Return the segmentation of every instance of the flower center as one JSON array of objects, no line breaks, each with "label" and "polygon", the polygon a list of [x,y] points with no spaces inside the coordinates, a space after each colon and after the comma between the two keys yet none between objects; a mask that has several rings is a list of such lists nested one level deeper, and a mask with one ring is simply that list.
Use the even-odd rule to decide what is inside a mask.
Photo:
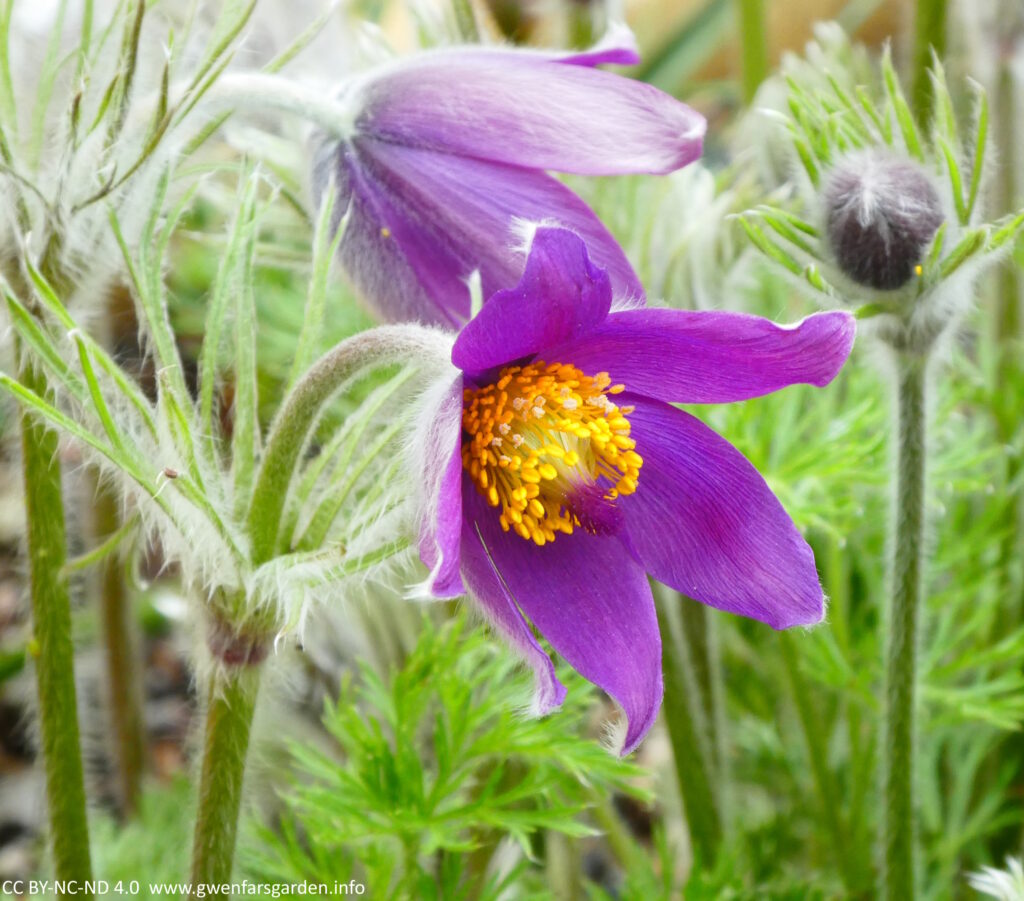
[{"label": "flower center", "polygon": [[491,507],[501,507],[500,521],[502,528],[541,545],[554,540],[557,533],[571,534],[577,525],[596,535],[616,532],[620,516],[615,499],[635,492],[642,458],[635,452],[628,417],[634,407],[615,405],[608,396],[624,392],[625,385],[612,385],[608,372],[589,377],[570,364],[537,362],[504,368],[494,384],[464,390],[462,464]]}]

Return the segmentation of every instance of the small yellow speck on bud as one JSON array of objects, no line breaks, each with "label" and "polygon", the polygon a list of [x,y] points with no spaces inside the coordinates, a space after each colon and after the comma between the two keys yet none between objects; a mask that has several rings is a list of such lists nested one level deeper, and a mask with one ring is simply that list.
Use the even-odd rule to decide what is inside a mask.
[{"label": "small yellow speck on bud", "polygon": [[26,643],[26,650],[32,658],[37,659],[41,656],[41,646],[39,641],[33,637]]},{"label": "small yellow speck on bud", "polygon": [[923,273],[923,268],[919,263],[914,269],[916,276],[920,277]]},{"label": "small yellow speck on bud", "polygon": [[391,230],[387,227],[381,227],[380,232],[380,236],[385,239],[391,237]]}]

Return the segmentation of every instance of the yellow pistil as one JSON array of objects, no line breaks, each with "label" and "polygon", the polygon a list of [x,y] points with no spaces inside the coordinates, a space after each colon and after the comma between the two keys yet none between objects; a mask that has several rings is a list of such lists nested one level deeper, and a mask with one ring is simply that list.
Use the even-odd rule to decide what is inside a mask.
[{"label": "yellow pistil", "polygon": [[628,418],[634,408],[617,406],[609,397],[625,391],[625,385],[612,385],[608,372],[589,377],[570,364],[537,362],[504,368],[494,384],[464,390],[462,464],[489,505],[502,508],[499,518],[502,528],[541,545],[554,540],[558,532],[569,534],[582,523],[572,508],[572,497],[582,487],[593,487],[600,478],[607,487],[603,497],[612,504],[618,496],[634,493],[643,459],[635,451]]}]

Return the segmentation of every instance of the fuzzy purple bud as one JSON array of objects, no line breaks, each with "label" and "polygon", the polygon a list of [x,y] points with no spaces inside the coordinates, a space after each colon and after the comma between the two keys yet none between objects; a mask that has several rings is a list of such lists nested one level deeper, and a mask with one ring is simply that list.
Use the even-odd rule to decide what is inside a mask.
[{"label": "fuzzy purple bud", "polygon": [[856,284],[879,290],[895,290],[908,284],[945,216],[938,193],[926,173],[917,165],[909,161],[874,152],[852,156],[832,171],[824,187],[827,237],[840,269]]}]

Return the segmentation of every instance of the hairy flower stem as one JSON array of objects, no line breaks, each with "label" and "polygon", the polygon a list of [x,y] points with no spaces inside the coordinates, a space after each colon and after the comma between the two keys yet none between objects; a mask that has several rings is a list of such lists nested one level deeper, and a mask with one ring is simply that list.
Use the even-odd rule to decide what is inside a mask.
[{"label": "hairy flower stem", "polygon": [[460,39],[467,43],[480,43],[480,33],[472,0],[452,0],[452,7]]},{"label": "hairy flower stem", "polygon": [[930,72],[933,51],[941,59],[945,52],[946,40],[947,0],[918,0],[916,12],[913,57],[912,92],[911,97],[919,122],[926,123],[930,120],[932,104],[934,100]]},{"label": "hairy flower stem", "polygon": [[851,892],[856,891],[858,881],[853,852],[843,820],[838,788],[828,765],[828,745],[827,738],[822,729],[821,717],[802,674],[799,669],[798,653],[793,636],[784,632],[779,638],[782,655],[804,737],[806,742],[811,772],[821,807],[821,814],[833,846],[833,852],[845,886]]},{"label": "hairy flower stem", "polygon": [[404,363],[429,362],[432,358],[446,365],[450,354],[450,336],[421,326],[396,325],[375,328],[340,342],[317,361],[297,383],[283,404],[271,427],[262,463],[259,470],[248,516],[248,529],[252,542],[253,563],[258,565],[267,561],[274,553],[288,487],[307,439],[324,405],[346,381],[374,366]]},{"label": "hairy flower stem", "polygon": [[[66,557],[65,523],[57,435],[29,413],[23,411],[20,422],[26,511],[35,664],[41,733],[41,750],[45,769],[50,833],[57,879],[77,881],[82,897],[91,898],[83,884],[92,879],[83,770],[80,746],[73,661],[69,588],[64,568]],[[47,396],[47,381],[41,370],[27,358],[18,372],[21,384],[41,396]]]},{"label": "hairy flower stem", "polygon": [[915,742],[917,627],[923,591],[923,568],[925,552],[926,486],[926,383],[927,353],[897,352],[897,434],[890,605],[888,619],[885,682],[885,712],[882,755],[883,777],[883,897],[889,901],[902,901],[914,897],[915,876],[914,757]]},{"label": "hairy flower stem", "polygon": [[[870,786],[874,777],[873,743],[865,741],[863,733],[863,709],[856,701],[845,703],[846,733],[850,751],[849,756],[853,764],[848,773],[850,801],[839,818],[845,828],[845,846],[837,846],[838,858],[843,864],[844,881],[849,891],[858,896],[870,889],[875,878],[872,862],[871,835],[865,824],[865,808],[870,799]],[[849,561],[844,542],[834,535],[825,537],[822,547],[814,546],[816,558],[824,562],[824,583],[829,599],[829,622],[842,654],[851,654],[854,623],[850,587]],[[827,739],[822,735],[822,746],[827,748]],[[837,793],[838,785],[832,783]]]},{"label": "hairy flower stem", "polygon": [[687,656],[691,664],[702,710],[707,726],[707,732],[713,747],[715,743],[716,724],[713,717],[711,674],[712,665],[708,629],[709,625],[704,604],[681,602],[679,606],[679,615],[681,636],[687,647]]},{"label": "hairy flower stem", "polygon": [[[103,641],[106,658],[108,690],[122,810],[125,815],[133,816],[138,810],[145,756],[145,747],[139,670],[133,633],[131,604],[122,574],[119,556],[115,553],[107,557],[102,566],[100,603]],[[97,537],[104,538],[116,532],[120,525],[116,499],[111,490],[104,485],[96,485],[96,513]]]},{"label": "hairy flower stem", "polygon": [[205,728],[196,825],[194,833],[191,871],[192,897],[197,897],[199,884],[223,884],[229,882],[232,872],[246,761],[262,666],[257,661],[232,664],[220,660],[216,665],[208,686]]},{"label": "hairy flower stem", "polygon": [[568,46],[583,49],[589,48],[598,40],[603,29],[607,27],[607,12],[599,4],[583,3],[574,3],[568,5],[566,12],[568,19]]},{"label": "hairy flower stem", "polygon": [[663,662],[665,685],[663,708],[669,733],[680,791],[691,840],[696,854],[702,865],[713,866],[722,840],[722,820],[711,757],[712,749],[692,654],[680,634],[679,621],[679,603],[694,603],[657,585],[657,611],[663,646]]},{"label": "hairy flower stem", "polygon": [[723,832],[727,831],[730,818],[731,801],[727,743],[728,736],[725,712],[725,694],[715,619],[705,605],[680,595],[678,611],[681,637],[685,645],[699,692],[708,752],[709,771],[717,800],[718,812]]},{"label": "hairy flower stem", "polygon": [[[993,212],[1009,213],[1017,209],[1021,190],[1019,180],[1022,158],[1017,137],[1017,111],[1021,105],[1017,90],[1017,80],[1012,69],[1012,57],[1002,62],[996,87],[993,121],[1000,163],[997,173],[997,185],[991,196],[998,199],[1001,207]],[[1020,345],[1024,337],[1024,297],[1022,291],[1020,266],[1007,265],[1002,267],[997,280],[996,315],[993,320],[994,334],[999,350],[995,385],[1017,384],[1021,375]],[[1011,515],[1002,545],[1001,564],[1006,584],[1006,595],[1013,603],[1001,605],[993,641],[1005,635],[1024,614],[1024,585],[1016,573],[1015,561],[1019,554],[1019,537],[1024,531],[1024,498],[1018,496],[1016,502],[1011,504]],[[995,395],[999,402],[995,412],[999,437],[1007,447],[1012,447],[1019,422],[1018,400],[1013,392],[997,391]],[[1019,452],[1006,455],[1006,484],[1017,485],[1023,462]],[[1011,2],[1001,4],[1000,13],[1012,24],[1015,13]],[[1020,27],[1024,28],[1024,14],[1018,12]]]},{"label": "hairy flower stem", "polygon": [[328,134],[340,139],[351,138],[354,127],[354,110],[352,105],[336,100],[328,93],[316,86],[305,86],[286,76],[248,72],[223,74],[216,81],[206,96],[206,104],[213,106],[221,106],[232,110],[241,107],[264,111],[269,109],[292,114],[313,123]]},{"label": "hairy flower stem", "polygon": [[647,862],[646,854],[617,810],[612,800],[604,796],[604,792],[595,792],[595,797],[591,813],[607,844],[619,865],[627,872],[632,867],[644,866]]},{"label": "hairy flower stem", "polygon": [[741,83],[744,102],[750,103],[760,85],[767,76],[769,67],[766,26],[764,12],[764,0],[736,0],[736,10],[738,19],[741,57]]},{"label": "hairy flower stem", "polygon": [[582,901],[585,897],[583,883],[579,876],[582,866],[580,850],[578,842],[569,836],[549,829],[545,834],[545,871],[547,885],[553,896],[561,901]]}]

